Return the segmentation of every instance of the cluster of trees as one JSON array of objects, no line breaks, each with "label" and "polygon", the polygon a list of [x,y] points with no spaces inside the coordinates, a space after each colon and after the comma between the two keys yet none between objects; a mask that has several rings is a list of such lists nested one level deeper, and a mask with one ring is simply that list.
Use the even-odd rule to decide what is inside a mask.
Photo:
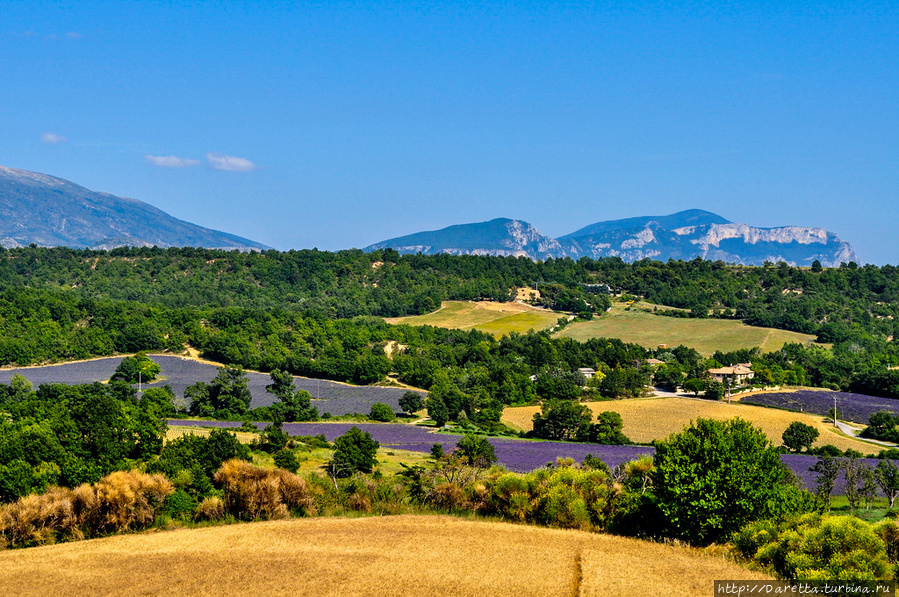
[{"label": "cluster of trees", "polygon": [[539,413],[533,415],[533,430],[527,435],[538,438],[563,441],[576,441],[616,445],[630,444],[632,442],[622,433],[623,423],[620,414],[611,410],[597,414],[596,423],[593,423],[593,414],[589,407],[574,400],[552,399],[544,402]]},{"label": "cluster of trees", "polygon": [[133,387],[125,382],[97,383],[84,385],[43,384],[34,392],[30,383],[22,377],[16,377],[0,394],[0,501],[9,501],[32,492],[39,492],[53,485],[75,486],[79,484],[95,482],[108,473],[127,467],[127,462],[149,458],[161,452],[172,396],[171,391],[164,388],[149,389],[139,400]]}]

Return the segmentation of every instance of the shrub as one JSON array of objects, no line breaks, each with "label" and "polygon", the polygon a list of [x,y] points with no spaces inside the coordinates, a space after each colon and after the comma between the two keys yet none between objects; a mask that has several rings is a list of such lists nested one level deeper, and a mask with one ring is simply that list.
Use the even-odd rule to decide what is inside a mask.
[{"label": "shrub", "polygon": [[292,473],[296,473],[299,467],[299,462],[295,454],[290,449],[283,449],[274,454],[274,462],[275,466],[286,470]]},{"label": "shrub", "polygon": [[255,466],[245,461],[234,459],[224,463],[215,476],[215,481],[222,485],[225,495],[224,502],[225,510],[236,518],[245,520],[286,518],[291,510],[304,511],[313,505],[311,494],[304,479],[283,469],[266,469]]},{"label": "shrub", "polygon": [[118,471],[103,478],[93,486],[84,484],[74,489],[52,487],[43,495],[29,495],[0,508],[0,534],[11,547],[46,544],[61,540],[70,540],[112,532],[142,529],[152,524],[162,508],[166,498],[175,491],[172,485],[163,475],[150,475],[137,471]]},{"label": "shrub", "polygon": [[378,402],[371,405],[369,417],[373,420],[383,422],[389,422],[395,420],[396,416],[391,407],[383,403]]},{"label": "shrub", "polygon": [[168,479],[159,474],[151,475],[135,471],[117,471],[101,479],[93,488],[96,496],[96,511],[92,513],[91,528],[98,532],[124,531],[146,527],[152,523],[161,508],[166,497],[174,492],[174,487]]},{"label": "shrub", "polygon": [[54,487],[42,495],[27,495],[13,503],[0,507],[0,536],[9,547],[22,547],[52,543],[58,540],[70,540],[84,538],[79,526],[79,520],[74,492],[65,488]]},{"label": "shrub", "polygon": [[204,498],[195,511],[195,520],[206,520],[215,521],[222,520],[225,516],[225,505],[223,500],[217,496],[211,496]]},{"label": "shrub", "polygon": [[163,510],[167,514],[172,518],[181,519],[188,518],[193,515],[198,505],[195,499],[184,490],[177,490],[165,499]]},{"label": "shrub", "polygon": [[[823,517],[817,514],[807,514],[784,522],[775,528],[768,520],[750,524],[736,534],[734,543],[741,554],[770,569],[783,578],[805,581],[840,580],[848,581],[889,580],[894,577],[884,542],[872,526],[854,517],[840,516]],[[894,529],[884,532],[892,533]]]}]

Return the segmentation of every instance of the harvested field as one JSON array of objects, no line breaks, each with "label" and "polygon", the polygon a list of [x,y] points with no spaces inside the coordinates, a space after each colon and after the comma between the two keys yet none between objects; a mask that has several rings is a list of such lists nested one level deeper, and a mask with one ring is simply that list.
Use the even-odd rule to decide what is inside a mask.
[{"label": "harvested field", "polygon": [[525,304],[514,302],[501,303],[490,301],[445,301],[438,310],[427,315],[386,319],[388,323],[416,325],[431,325],[437,327],[460,329],[476,329],[492,334],[498,338],[513,331],[523,333],[532,329],[536,331],[552,327],[564,313],[535,308]]},{"label": "harvested field", "polygon": [[[774,445],[782,445],[782,433],[794,420],[816,427],[821,433],[815,445],[833,444],[842,450],[850,448],[866,453],[877,453],[881,447],[836,433],[832,426],[823,423],[823,417],[808,413],[793,412],[745,404],[710,401],[688,398],[646,398],[586,403],[595,414],[605,411],[619,412],[623,420],[623,433],[633,441],[643,443],[666,438],[673,433],[680,432],[694,420],[700,417],[721,420],[740,417],[751,422],[765,432]],[[540,406],[507,408],[503,414],[503,419],[526,430],[532,429],[532,415],[540,411]]]},{"label": "harvested field", "polygon": [[[557,337],[567,337],[582,341],[598,337],[618,338],[625,342],[635,343],[648,348],[655,348],[660,344],[667,344],[670,348],[681,344],[692,347],[705,356],[709,356],[718,350],[726,352],[746,348],[760,347],[764,352],[777,351],[789,342],[807,343],[814,340],[814,336],[770,328],[749,326],[735,320],[675,318],[655,315],[639,311],[625,311],[625,306],[616,302],[611,312],[588,321],[574,323],[557,333]],[[647,303],[640,303],[641,307],[653,307]]]},{"label": "harvested field", "polygon": [[[295,386],[308,391],[320,413],[329,413],[336,416],[356,413],[368,414],[373,403],[382,402],[393,408],[395,412],[402,412],[398,401],[407,390],[403,388],[372,386],[359,386],[324,380],[294,377]],[[105,358],[46,366],[6,369],[0,370],[0,383],[7,383],[16,372],[23,375],[36,387],[42,383],[82,384],[109,380],[123,357]],[[209,362],[171,355],[149,355],[161,368],[161,379],[143,387],[159,387],[170,384],[177,397],[183,397],[185,388],[199,381],[209,382],[218,374],[217,365]],[[252,395],[251,407],[268,406],[274,402],[274,396],[265,390],[265,386],[271,383],[270,375],[264,373],[247,372],[249,389]]]},{"label": "harvested field", "polygon": [[723,559],[690,549],[606,535],[436,516],[400,516],[356,519],[335,518],[286,520],[112,537],[37,548],[0,552],[0,572],[5,594],[12,596],[42,595],[354,595],[491,596],[648,595],[710,595],[713,579],[766,579]]}]

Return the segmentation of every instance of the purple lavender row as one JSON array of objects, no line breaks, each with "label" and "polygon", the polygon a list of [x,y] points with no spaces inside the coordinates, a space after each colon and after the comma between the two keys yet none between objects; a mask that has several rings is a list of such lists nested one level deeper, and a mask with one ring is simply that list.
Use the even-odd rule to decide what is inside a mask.
[{"label": "purple lavender row", "polygon": [[891,399],[844,392],[805,390],[792,392],[783,392],[753,395],[744,397],[741,402],[750,403],[827,416],[834,407],[835,400],[839,418],[863,424],[867,424],[871,415],[880,411],[888,411],[899,415],[899,402]]},{"label": "purple lavender row", "polygon": [[[386,404],[396,412],[402,412],[398,401],[407,390],[400,388],[373,386],[355,386],[332,381],[295,377],[294,382],[296,386],[309,392],[313,399],[313,404],[320,412],[338,416],[356,413],[369,414],[372,404],[379,402]],[[123,357],[110,357],[95,360],[36,367],[5,369],[0,370],[0,383],[8,383],[12,376],[18,373],[26,377],[36,387],[43,383],[81,384],[109,380]],[[152,360],[161,366],[161,374],[165,379],[148,384],[144,384],[144,388],[170,385],[177,397],[183,397],[186,387],[200,381],[209,382],[218,374],[217,366],[171,355],[151,355]],[[275,397],[264,389],[271,382],[270,375],[261,373],[247,372],[248,386],[252,396],[251,407],[270,406]]]}]

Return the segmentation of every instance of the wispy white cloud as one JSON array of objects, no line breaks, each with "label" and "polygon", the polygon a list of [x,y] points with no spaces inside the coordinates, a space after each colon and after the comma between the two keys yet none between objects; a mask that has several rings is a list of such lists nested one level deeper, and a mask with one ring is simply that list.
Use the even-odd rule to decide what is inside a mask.
[{"label": "wispy white cloud", "polygon": [[207,153],[206,157],[210,165],[213,169],[225,171],[248,172],[257,169],[257,166],[251,161],[241,157],[229,156],[220,153],[214,152],[212,153]]},{"label": "wispy white cloud", "polygon": [[68,139],[61,135],[51,132],[47,132],[42,135],[41,141],[45,143],[52,144],[56,144],[67,141]]},{"label": "wispy white cloud", "polygon": [[82,38],[82,35],[76,32],[71,32],[71,31],[67,33],[66,32],[66,37],[70,39],[76,40]]},{"label": "wispy white cloud", "polygon": [[200,164],[200,160],[185,158],[174,156],[158,156],[146,155],[145,157],[148,162],[157,167],[180,168],[196,166]]}]

